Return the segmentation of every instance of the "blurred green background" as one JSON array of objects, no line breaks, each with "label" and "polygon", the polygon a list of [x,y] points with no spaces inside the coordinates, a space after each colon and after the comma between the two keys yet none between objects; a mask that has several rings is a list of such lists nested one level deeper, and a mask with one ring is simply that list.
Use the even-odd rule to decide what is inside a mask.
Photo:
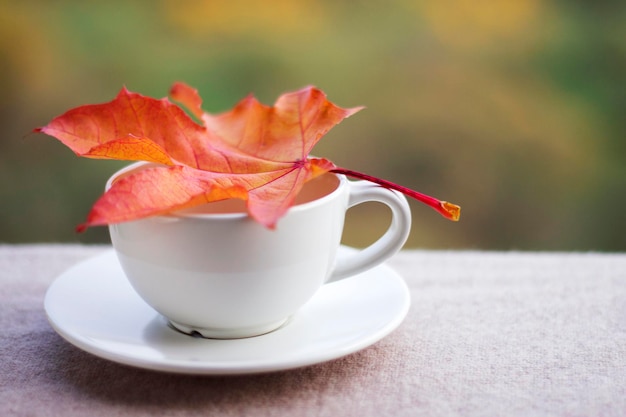
[{"label": "blurred green background", "polygon": [[[329,158],[339,165],[381,177],[463,206],[461,222],[451,223],[420,203],[411,202],[415,222],[407,247],[489,249],[626,251],[626,22],[626,1],[489,0],[388,1],[303,0],[63,1],[0,1],[0,123],[0,242],[109,242],[106,228],[94,228],[81,235],[73,232],[101,192],[106,178],[124,163],[80,159],[53,138],[29,132],[72,107],[111,100],[123,85],[147,96],[164,97],[173,81],[184,81],[199,89],[207,112],[224,112],[250,92],[269,105],[282,93],[312,84],[324,90],[332,101],[343,107],[364,105],[368,108],[339,125],[321,141],[313,154]],[[374,205],[351,210],[344,242],[361,246],[377,236],[388,220],[386,211]]]}]

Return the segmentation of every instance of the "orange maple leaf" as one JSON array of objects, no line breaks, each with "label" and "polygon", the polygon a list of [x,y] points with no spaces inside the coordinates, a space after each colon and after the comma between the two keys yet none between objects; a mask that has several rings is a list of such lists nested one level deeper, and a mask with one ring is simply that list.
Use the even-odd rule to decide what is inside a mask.
[{"label": "orange maple leaf", "polygon": [[321,174],[331,171],[374,181],[386,187],[399,190],[430,205],[448,218],[458,220],[458,207],[432,198],[389,182],[338,167],[326,159],[308,157],[312,148],[329,130],[344,119],[359,111],[362,107],[344,109],[330,102],[321,90],[311,87],[281,95],[272,107],[263,105],[252,96],[244,98],[230,111],[215,115],[204,112],[201,107],[202,101],[196,90],[182,83],[175,83],[170,92],[170,97],[187,108],[201,123],[196,122],[179,107],[166,98],[158,100],[122,89],[115,99],[107,103],[77,107],[52,120],[48,125],[34,130],[55,137],[79,155],[87,157],[154,162],[154,166],[133,173],[113,183],[111,187],[94,205],[81,229],[90,226],[117,223],[165,213],[228,198],[246,199],[249,216],[271,229],[293,204],[305,182]]}]

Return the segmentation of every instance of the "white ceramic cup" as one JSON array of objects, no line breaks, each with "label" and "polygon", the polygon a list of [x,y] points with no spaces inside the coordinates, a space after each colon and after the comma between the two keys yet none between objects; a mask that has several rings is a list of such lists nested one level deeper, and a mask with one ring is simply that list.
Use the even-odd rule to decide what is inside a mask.
[{"label": "white ceramic cup", "polygon": [[[365,181],[349,181],[343,176],[329,173],[308,182],[299,196],[299,200],[278,223],[276,229],[270,230],[250,218],[245,212],[245,203],[239,199],[206,204],[196,208],[139,220],[110,225],[111,240],[123,269],[132,286],[144,301],[169,320],[171,325],[182,332],[212,338],[239,338],[259,335],[278,329],[325,284],[348,277],[376,266],[399,251],[409,235],[411,220],[410,210],[404,195]],[[369,247],[346,254],[338,254],[346,212],[351,206],[371,201],[381,202],[391,208],[392,220],[386,232]],[[107,190],[119,176],[144,167],[146,163],[135,163],[119,171],[108,180]]]}]

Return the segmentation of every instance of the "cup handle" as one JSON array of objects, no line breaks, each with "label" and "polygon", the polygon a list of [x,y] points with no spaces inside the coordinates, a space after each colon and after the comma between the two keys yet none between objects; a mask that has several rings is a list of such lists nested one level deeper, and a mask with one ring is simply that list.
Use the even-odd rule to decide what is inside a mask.
[{"label": "cup handle", "polygon": [[376,184],[366,181],[350,181],[350,193],[348,208],[367,202],[379,202],[388,206],[392,213],[391,224],[385,233],[376,241],[369,246],[357,252],[338,256],[335,267],[326,283],[343,279],[371,268],[381,263],[395,254],[401,249],[409,236],[411,224],[411,213],[409,205],[404,195],[396,191],[387,189]]}]

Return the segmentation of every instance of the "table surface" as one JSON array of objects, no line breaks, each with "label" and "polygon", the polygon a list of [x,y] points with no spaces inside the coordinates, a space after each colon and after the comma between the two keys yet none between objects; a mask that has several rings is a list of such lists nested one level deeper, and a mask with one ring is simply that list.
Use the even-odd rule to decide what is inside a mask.
[{"label": "table surface", "polygon": [[207,415],[216,416],[538,416],[626,416],[626,254],[451,251],[404,250],[387,263],[406,280],[413,302],[405,321],[387,337],[364,350],[333,361],[294,370],[256,375],[218,377],[177,375],[134,368],[101,359],[72,346],[54,332],[47,321],[43,306],[44,295],[51,282],[69,266],[109,249],[105,246],[43,245],[0,245],[0,416],[152,416],[156,415],[179,416]]}]

